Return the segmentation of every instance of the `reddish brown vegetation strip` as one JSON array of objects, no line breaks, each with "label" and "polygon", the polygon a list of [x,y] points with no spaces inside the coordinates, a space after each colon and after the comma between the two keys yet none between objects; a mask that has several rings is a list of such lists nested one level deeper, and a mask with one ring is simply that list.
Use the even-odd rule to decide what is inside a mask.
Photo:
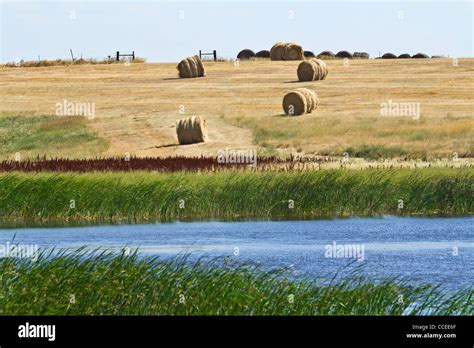
[{"label": "reddish brown vegetation strip", "polygon": [[[13,171],[32,172],[54,171],[61,172],[79,172],[102,171],[132,171],[139,170],[152,171],[171,172],[184,170],[189,171],[213,171],[225,169],[231,169],[244,168],[249,166],[249,164],[235,163],[219,163],[217,158],[209,157],[191,157],[177,156],[162,158],[145,157],[137,158],[133,157],[127,160],[123,158],[105,158],[76,160],[70,159],[43,159],[20,161],[13,161],[9,160],[0,162],[0,172],[9,172]],[[268,157],[266,158],[258,158],[257,165],[259,167],[271,165],[288,163],[287,161]]]}]

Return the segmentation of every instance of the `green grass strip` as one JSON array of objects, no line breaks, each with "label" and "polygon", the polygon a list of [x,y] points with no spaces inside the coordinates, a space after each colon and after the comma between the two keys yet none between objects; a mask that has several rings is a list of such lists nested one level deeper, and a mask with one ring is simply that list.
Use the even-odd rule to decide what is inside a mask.
[{"label": "green grass strip", "polygon": [[165,261],[154,258],[140,258],[135,251],[126,256],[124,252],[114,254],[83,249],[75,252],[62,252],[52,257],[47,252],[40,255],[38,260],[14,258],[0,258],[0,315],[426,315],[447,315],[474,314],[473,290],[468,289],[453,293],[444,293],[437,288],[427,285],[411,285],[405,280],[387,278],[378,282],[371,282],[356,273],[325,285],[304,278],[296,280],[287,277],[284,269],[265,271],[259,265],[243,263],[225,267],[216,259],[206,262],[191,263],[182,258]]},{"label": "green grass strip", "polygon": [[305,172],[259,172],[239,171],[195,173],[178,172],[169,174],[146,172],[122,173],[41,173],[37,174],[19,173],[0,173],[0,218],[3,223],[15,221],[41,222],[56,221],[114,221],[127,220],[133,222],[160,221],[177,219],[240,218],[304,218],[350,216],[371,216],[384,214],[407,215],[465,215],[473,212],[474,169],[407,169],[385,170],[378,169],[354,170],[328,170]]}]

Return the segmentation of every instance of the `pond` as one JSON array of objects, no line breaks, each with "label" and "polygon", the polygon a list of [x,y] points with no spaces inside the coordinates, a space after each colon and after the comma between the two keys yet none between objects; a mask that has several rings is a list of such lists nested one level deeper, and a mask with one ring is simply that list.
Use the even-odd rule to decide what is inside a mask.
[{"label": "pond", "polygon": [[287,267],[291,276],[317,278],[324,282],[330,280],[338,272],[341,277],[357,268],[363,274],[375,280],[391,277],[406,277],[413,283],[440,284],[444,289],[455,290],[472,286],[474,277],[474,217],[433,218],[419,217],[398,217],[389,216],[378,218],[356,218],[325,220],[285,221],[205,222],[181,222],[135,225],[108,225],[81,227],[31,228],[0,229],[0,243],[5,251],[8,245],[37,245],[40,249],[53,247],[74,249],[83,246],[118,251],[126,247],[133,249],[137,247],[141,255],[158,255],[164,259],[187,253],[190,260],[202,257],[228,256],[228,260],[242,262],[250,260],[260,263],[264,267]]}]

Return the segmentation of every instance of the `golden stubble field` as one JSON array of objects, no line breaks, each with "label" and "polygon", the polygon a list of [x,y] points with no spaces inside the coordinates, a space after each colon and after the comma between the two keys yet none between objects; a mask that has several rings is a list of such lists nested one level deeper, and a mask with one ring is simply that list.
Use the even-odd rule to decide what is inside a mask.
[{"label": "golden stubble field", "polygon": [[[95,103],[95,118],[86,122],[86,126],[108,141],[109,147],[98,156],[122,156],[126,153],[137,156],[202,155],[216,156],[219,149],[249,149],[258,148],[261,154],[288,154],[297,151],[312,154],[341,155],[348,147],[381,146],[388,148],[400,148],[409,153],[449,158],[454,153],[472,158],[474,150],[474,59],[459,59],[457,67],[448,59],[371,60],[351,60],[346,67],[341,59],[326,61],[330,75],[323,81],[298,83],[296,77],[297,61],[280,62],[264,61],[222,62],[205,62],[207,78],[179,79],[174,63],[162,64],[124,64],[26,68],[0,68],[0,117],[16,115],[54,115],[57,102]],[[317,92],[320,102],[318,109],[311,114],[297,117],[284,117],[281,102],[286,92],[299,87],[310,88]],[[208,120],[210,142],[192,145],[178,146],[175,132],[175,123],[180,117],[201,115]],[[409,116],[381,116],[381,105],[390,101],[396,103],[407,102],[420,103],[420,119]],[[84,157],[80,148],[68,157]]]}]

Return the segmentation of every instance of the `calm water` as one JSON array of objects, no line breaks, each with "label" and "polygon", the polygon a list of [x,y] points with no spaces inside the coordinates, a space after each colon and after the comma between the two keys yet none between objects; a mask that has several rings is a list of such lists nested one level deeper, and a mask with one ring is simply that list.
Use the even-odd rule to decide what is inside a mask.
[{"label": "calm water", "polygon": [[474,217],[452,218],[407,218],[386,217],[382,218],[359,218],[328,220],[290,221],[170,223],[141,225],[123,225],[67,228],[25,228],[0,230],[0,244],[5,245],[14,238],[14,244],[36,244],[41,247],[75,248],[86,245],[91,248],[105,248],[111,250],[119,250],[126,246],[133,248],[137,247],[143,255],[159,255],[166,258],[189,252],[191,258],[202,257],[229,256],[231,260],[241,261],[250,260],[258,262],[267,267],[289,267],[289,272],[298,277],[302,275],[319,278],[323,281],[333,277],[336,271],[343,269],[342,275],[359,266],[363,273],[375,279],[391,276],[407,277],[414,283],[435,283],[452,290],[464,287],[472,287],[474,278]]}]

